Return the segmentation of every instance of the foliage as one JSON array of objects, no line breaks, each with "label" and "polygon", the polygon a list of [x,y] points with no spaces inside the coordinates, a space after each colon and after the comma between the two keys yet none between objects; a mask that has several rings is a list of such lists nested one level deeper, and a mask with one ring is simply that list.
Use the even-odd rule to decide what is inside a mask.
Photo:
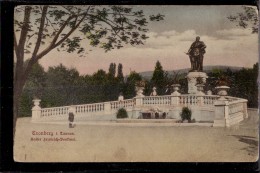
[{"label": "foliage", "polygon": [[151,81],[154,88],[154,85],[157,89],[157,94],[160,95],[164,94],[166,89],[167,83],[167,73],[164,71],[162,66],[160,62],[158,61],[157,60],[154,70],[153,75]]},{"label": "foliage", "polygon": [[[20,99],[19,114],[21,116],[31,116],[31,109],[33,105],[32,101],[34,97],[41,98],[41,107],[49,107],[64,106],[74,104],[83,104],[117,100],[121,91],[126,99],[132,98],[136,96],[135,86],[136,82],[144,81],[141,75],[133,71],[123,82],[118,79],[118,77],[110,78],[104,70],[99,70],[91,75],[80,75],[76,69],[66,67],[61,64],[57,66],[50,67],[46,73],[42,66],[37,63],[33,67],[25,86]],[[209,76],[205,88],[214,92],[218,79],[225,75],[231,81],[230,84],[229,96],[244,98],[248,100],[248,107],[258,108],[258,88],[257,84],[258,72],[258,62],[251,68],[244,68],[238,71],[232,71],[229,69],[223,70],[215,69],[211,72],[207,74]],[[179,84],[181,85],[180,90],[181,93],[187,93],[188,84],[185,78],[186,74],[180,74]],[[152,80],[146,80],[145,83],[144,95],[150,95],[153,85]],[[171,76],[166,80],[167,84],[172,82]]]},{"label": "foliage", "polygon": [[127,112],[124,108],[120,108],[117,113],[116,116],[118,118],[128,118],[128,116]]},{"label": "foliage", "polygon": [[187,120],[190,122],[191,120],[192,112],[188,107],[184,107],[183,106],[182,111],[180,114],[182,121]]},{"label": "foliage", "polygon": [[203,78],[202,77],[198,77],[196,83],[197,84],[205,84],[203,82]]},{"label": "foliage", "polygon": [[117,77],[119,81],[123,82],[124,78],[123,73],[123,66],[120,62],[118,65]]},{"label": "foliage", "polygon": [[115,78],[116,70],[116,64],[115,63],[111,63],[109,67],[108,77],[109,76],[111,78]]},{"label": "foliage", "polygon": [[258,33],[258,22],[259,24],[258,16],[256,10],[252,7],[247,6],[243,6],[243,12],[241,12],[235,15],[228,16],[228,19],[232,22],[238,23],[237,24],[237,26],[244,29],[246,28],[250,28],[252,29],[252,33]]},{"label": "foliage", "polygon": [[142,76],[141,75],[134,71],[133,70],[127,78],[126,83],[124,83],[123,92],[124,95],[126,99],[133,98],[136,94],[135,90],[135,86],[136,82],[138,82],[142,80]]},{"label": "foliage", "polygon": [[[124,44],[137,45],[143,44],[143,41],[147,39],[146,33],[148,30],[147,25],[148,21],[158,21],[163,20],[164,16],[160,14],[148,16],[145,16],[143,10],[135,10],[131,8],[117,5],[109,6],[105,6],[83,5],[79,6],[63,5],[58,6],[46,5],[24,5],[22,6],[17,6],[14,10],[14,48],[16,65],[14,71],[14,99],[13,110],[14,114],[13,129],[14,127],[13,133],[15,133],[16,122],[21,96],[28,76],[32,70],[33,65],[37,63],[42,58],[54,49],[61,51],[66,51],[69,53],[75,52],[81,56],[86,52],[86,46],[81,45],[82,41],[86,41],[91,47],[98,47],[107,52],[115,48],[120,49]],[[28,59],[28,62],[25,66],[25,59]]]},{"label": "foliage", "polygon": [[219,86],[220,84],[224,84],[229,86],[230,88],[228,93],[232,96],[237,97],[243,98],[248,100],[248,107],[255,108],[259,107],[258,106],[258,88],[257,84],[258,72],[258,63],[257,63],[253,65],[253,68],[244,68],[238,71],[231,71],[229,68],[225,70],[226,71],[222,70],[216,69],[206,75],[210,76],[208,77],[205,89],[208,90],[214,91],[216,86]]}]

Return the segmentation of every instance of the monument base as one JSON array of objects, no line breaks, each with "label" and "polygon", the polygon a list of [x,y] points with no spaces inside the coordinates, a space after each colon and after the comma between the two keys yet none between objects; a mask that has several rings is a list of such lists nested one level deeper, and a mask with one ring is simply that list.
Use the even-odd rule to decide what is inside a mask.
[{"label": "monument base", "polygon": [[188,93],[191,94],[197,94],[198,92],[196,84],[197,84],[197,78],[202,78],[203,84],[206,84],[206,80],[208,77],[206,73],[204,72],[189,72],[186,78],[187,78],[188,82]]}]

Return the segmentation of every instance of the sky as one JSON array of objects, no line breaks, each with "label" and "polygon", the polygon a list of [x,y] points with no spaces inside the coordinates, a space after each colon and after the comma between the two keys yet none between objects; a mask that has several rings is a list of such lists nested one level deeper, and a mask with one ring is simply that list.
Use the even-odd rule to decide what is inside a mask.
[{"label": "sky", "polygon": [[133,6],[134,9],[141,9],[148,15],[159,13],[165,15],[164,20],[159,22],[151,22],[148,26],[149,30],[148,34],[149,38],[145,41],[145,45],[137,46],[130,46],[128,45],[123,48],[106,52],[102,49],[98,48],[93,48],[86,44],[88,51],[84,58],[75,53],[60,52],[53,50],[40,60],[40,64],[47,70],[49,66],[56,66],[61,63],[69,68],[75,68],[83,75],[88,74],[92,74],[99,69],[103,69],[107,71],[110,63],[113,62],[117,64],[122,62],[123,68],[123,73],[126,75],[133,71],[140,72],[153,70],[155,65],[156,61],[160,61],[164,69],[170,71],[190,67],[189,57],[185,54],[188,50],[193,41],[195,41],[196,36],[200,36],[201,40],[207,45],[206,52],[204,56],[204,66],[211,65],[222,65],[244,67],[252,67],[258,60],[258,38],[257,34],[252,34],[250,29],[241,29],[227,19],[227,16],[234,15],[242,11],[242,6]]}]

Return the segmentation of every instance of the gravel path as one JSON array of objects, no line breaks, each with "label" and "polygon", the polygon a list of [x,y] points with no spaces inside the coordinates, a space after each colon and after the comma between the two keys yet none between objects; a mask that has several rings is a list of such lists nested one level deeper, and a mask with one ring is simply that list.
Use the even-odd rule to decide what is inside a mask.
[{"label": "gravel path", "polygon": [[[239,127],[237,126],[230,128],[221,128],[190,126],[173,126],[147,125],[137,126],[133,124],[133,126],[115,125],[79,124],[74,128],[68,128],[68,124],[45,124],[31,123],[29,118],[19,118],[17,122],[17,126],[14,149],[14,160],[24,162],[255,162],[258,158],[258,128],[256,118],[251,118],[243,121]],[[57,139],[60,141],[52,141]]]}]

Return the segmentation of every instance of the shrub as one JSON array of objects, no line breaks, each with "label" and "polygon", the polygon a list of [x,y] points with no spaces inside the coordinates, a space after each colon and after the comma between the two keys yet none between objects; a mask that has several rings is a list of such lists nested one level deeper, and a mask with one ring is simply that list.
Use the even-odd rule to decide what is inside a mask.
[{"label": "shrub", "polygon": [[127,112],[124,108],[120,108],[118,111],[116,116],[118,117],[116,118],[128,118],[128,116]]},{"label": "shrub", "polygon": [[182,121],[187,120],[190,122],[191,121],[191,117],[192,113],[190,109],[187,107],[183,107],[182,109],[182,113],[181,111],[180,115],[182,119]]}]

